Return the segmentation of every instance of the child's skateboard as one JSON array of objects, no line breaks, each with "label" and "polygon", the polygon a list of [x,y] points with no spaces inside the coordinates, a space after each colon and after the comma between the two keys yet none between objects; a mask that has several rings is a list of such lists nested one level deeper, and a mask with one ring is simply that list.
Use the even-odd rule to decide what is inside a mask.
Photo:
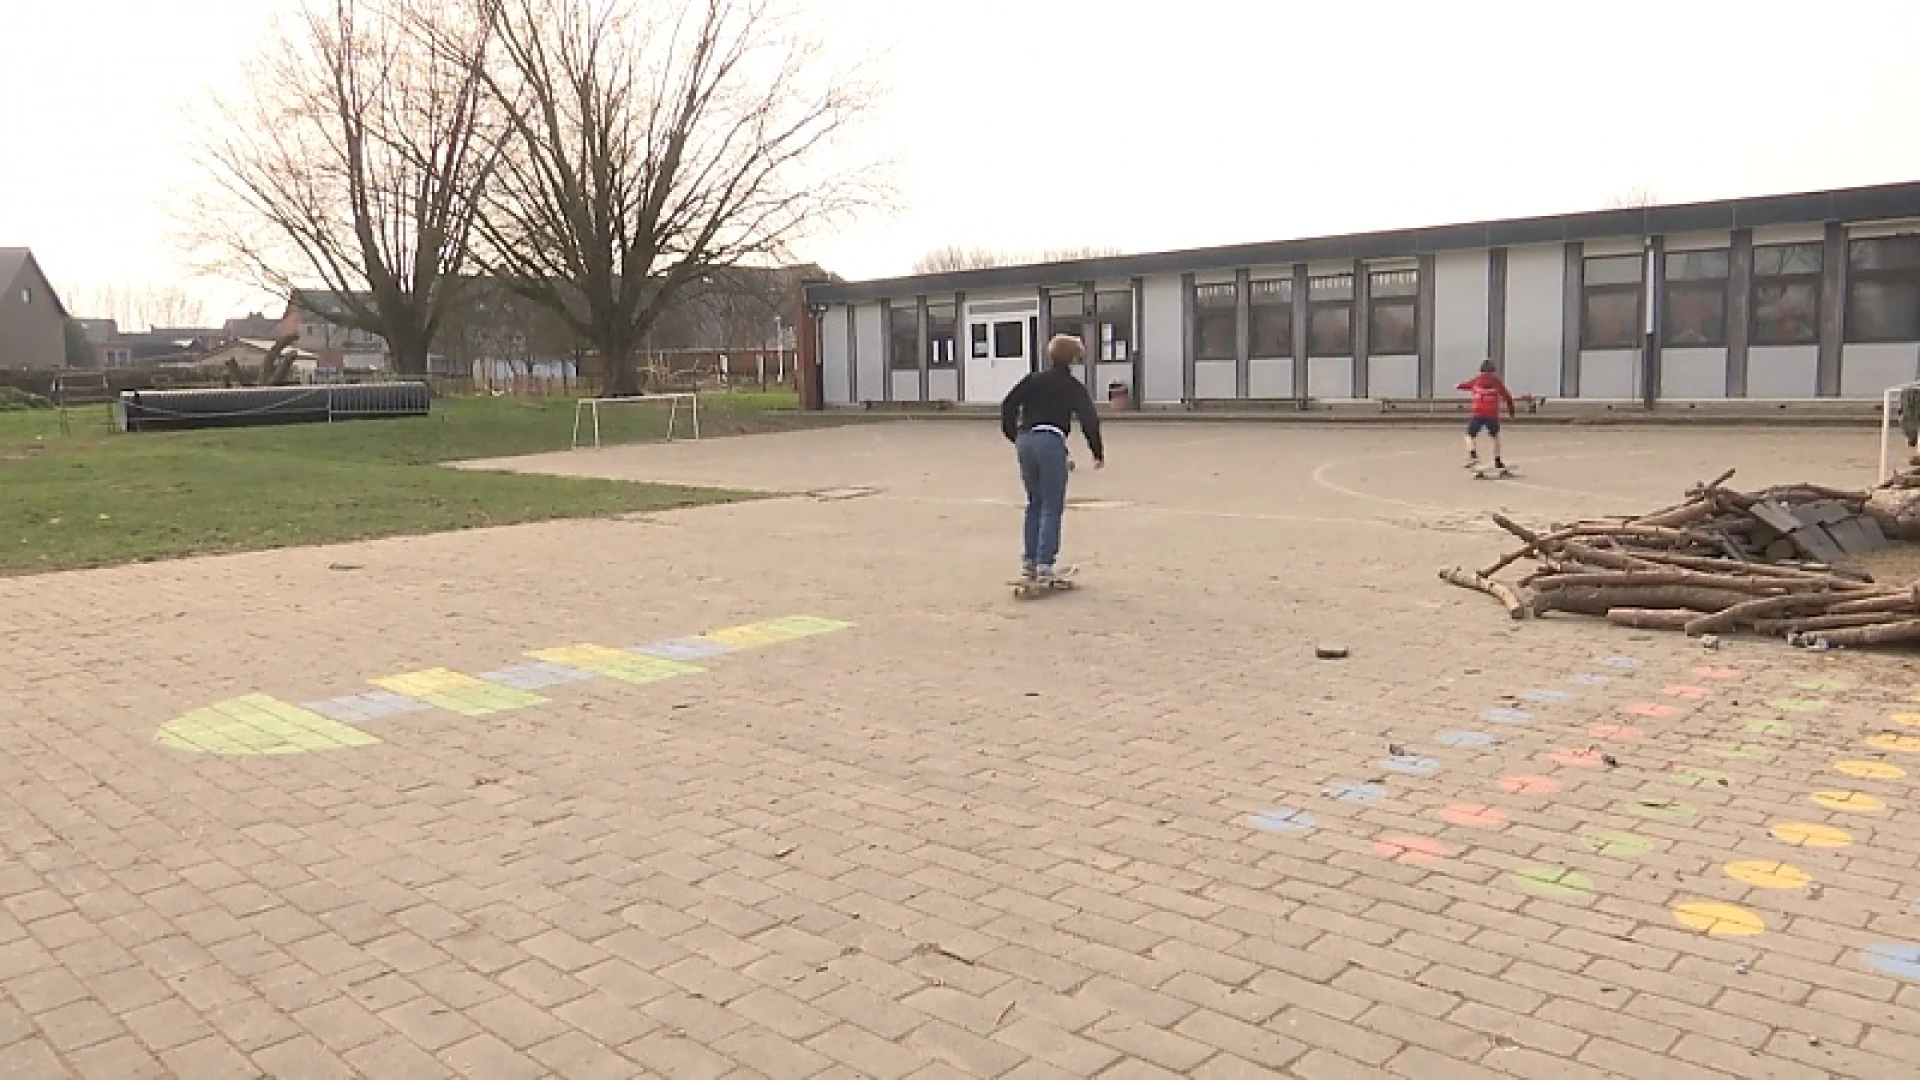
[{"label": "child's skateboard", "polygon": [[1050,578],[1044,581],[1036,579],[1023,577],[1009,583],[1014,590],[1016,598],[1025,599],[1035,595],[1073,588],[1077,566],[1070,565],[1057,568]]},{"label": "child's skateboard", "polygon": [[1471,466],[1476,479],[1486,480],[1493,479],[1505,479],[1512,478],[1517,475],[1511,466]]}]

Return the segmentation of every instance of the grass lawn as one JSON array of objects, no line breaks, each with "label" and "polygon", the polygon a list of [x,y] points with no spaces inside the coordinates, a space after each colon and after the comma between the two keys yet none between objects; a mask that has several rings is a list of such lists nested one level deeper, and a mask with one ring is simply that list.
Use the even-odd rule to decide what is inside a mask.
[{"label": "grass lawn", "polygon": [[[203,431],[120,434],[110,430],[105,407],[71,410],[67,432],[51,410],[0,412],[0,576],[198,555],[690,506],[750,497],[738,492],[610,481],[486,473],[434,467],[443,462],[568,449],[573,415],[571,399],[439,398],[430,417]],[[704,437],[791,429],[807,424],[790,394],[703,394],[700,414]],[[603,443],[654,441],[664,436],[667,414],[664,404],[603,408]]]}]

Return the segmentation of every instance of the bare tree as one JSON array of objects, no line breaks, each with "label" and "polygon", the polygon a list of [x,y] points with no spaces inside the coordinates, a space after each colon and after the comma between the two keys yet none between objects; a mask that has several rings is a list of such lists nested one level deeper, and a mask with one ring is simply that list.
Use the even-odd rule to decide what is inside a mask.
[{"label": "bare tree", "polygon": [[1660,201],[1653,189],[1643,185],[1635,185],[1608,198],[1603,207],[1607,209],[1630,209],[1645,208],[1660,205]]},{"label": "bare tree", "polygon": [[[328,299],[323,314],[333,321],[384,338],[401,372],[424,373],[430,348],[460,281],[478,198],[497,157],[499,129],[493,125],[482,88],[491,43],[489,22],[461,5],[430,0],[306,0],[297,19],[255,55],[243,97],[222,103],[197,156],[216,189],[192,204],[190,239],[209,265],[293,298],[308,286]],[[437,30],[429,48],[417,31],[430,20]]]},{"label": "bare tree", "polygon": [[513,135],[478,219],[478,263],[521,295],[553,312],[603,359],[611,393],[632,393],[639,388],[635,351],[684,290],[728,268],[780,260],[803,233],[868,202],[876,190],[863,170],[834,168],[836,149],[869,103],[861,84],[824,64],[821,50],[776,14],[767,0],[483,0],[504,62],[487,78],[492,97]]},{"label": "bare tree", "polygon": [[176,285],[156,283],[135,284],[121,282],[75,290],[69,299],[73,308],[91,318],[112,318],[122,330],[198,327],[206,315],[206,307],[199,298]]},{"label": "bare tree", "polygon": [[1121,255],[1120,249],[1106,246],[1087,246],[1046,249],[1030,253],[975,247],[969,248],[955,245],[941,248],[920,257],[913,265],[915,275],[1026,264],[1064,262]]}]

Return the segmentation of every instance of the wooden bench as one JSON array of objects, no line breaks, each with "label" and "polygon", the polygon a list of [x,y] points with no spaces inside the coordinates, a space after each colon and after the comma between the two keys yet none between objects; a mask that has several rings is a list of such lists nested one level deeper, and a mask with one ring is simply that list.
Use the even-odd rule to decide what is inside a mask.
[{"label": "wooden bench", "polygon": [[[1383,397],[1377,399],[1382,412],[1414,411],[1432,413],[1464,413],[1470,411],[1472,404],[1471,398],[1415,398]],[[1548,400],[1544,397],[1524,396],[1516,395],[1516,405],[1529,414],[1538,413]]]}]

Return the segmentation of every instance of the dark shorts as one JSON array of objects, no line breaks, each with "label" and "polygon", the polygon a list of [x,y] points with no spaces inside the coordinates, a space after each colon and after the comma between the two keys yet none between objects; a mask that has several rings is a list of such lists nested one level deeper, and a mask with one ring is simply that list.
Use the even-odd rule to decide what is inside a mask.
[{"label": "dark shorts", "polygon": [[1501,426],[1499,418],[1477,417],[1472,417],[1467,425],[1466,432],[1468,437],[1476,437],[1483,431],[1490,435],[1497,437],[1500,433]]}]

